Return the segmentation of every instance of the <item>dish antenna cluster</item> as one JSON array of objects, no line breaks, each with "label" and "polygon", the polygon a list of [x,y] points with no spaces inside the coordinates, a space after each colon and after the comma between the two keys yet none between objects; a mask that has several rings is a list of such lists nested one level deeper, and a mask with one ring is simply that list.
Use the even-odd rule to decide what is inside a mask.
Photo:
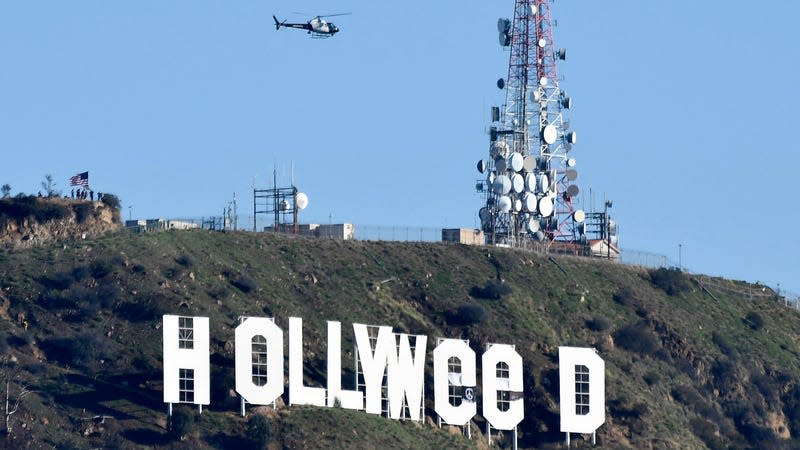
[{"label": "dish antenna cluster", "polygon": [[489,158],[478,161],[477,170],[486,177],[476,183],[476,188],[485,194],[486,202],[479,212],[482,228],[492,244],[522,245],[529,240],[548,242],[555,240],[574,241],[579,238],[579,226],[586,218],[585,212],[573,206],[580,191],[574,182],[577,178],[576,161],[570,154],[577,141],[577,133],[571,129],[564,115],[572,106],[572,99],[559,86],[556,62],[566,60],[566,49],[555,49],[551,24],[549,0],[516,0],[514,19],[498,19],[499,44],[510,49],[508,76],[497,81],[497,87],[505,92],[505,104],[491,109],[492,125],[490,129]]}]

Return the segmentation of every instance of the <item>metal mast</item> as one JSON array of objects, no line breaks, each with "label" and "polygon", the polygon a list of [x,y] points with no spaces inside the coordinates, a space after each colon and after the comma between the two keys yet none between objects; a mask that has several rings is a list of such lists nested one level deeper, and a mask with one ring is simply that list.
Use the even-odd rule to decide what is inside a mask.
[{"label": "metal mast", "polygon": [[478,162],[478,169],[487,176],[485,183],[481,180],[477,187],[486,194],[486,204],[479,212],[483,230],[487,233],[488,243],[524,246],[529,242],[576,241],[580,236],[578,227],[586,215],[572,205],[579,192],[578,187],[570,183],[576,179],[575,160],[568,155],[576,141],[577,134],[570,130],[564,114],[571,107],[572,101],[560,87],[556,61],[566,59],[566,49],[555,49],[550,11],[550,0],[516,0],[513,20],[499,18],[498,25],[500,45],[510,48],[509,65],[507,78],[498,80],[497,86],[507,92],[503,106],[492,108],[492,126],[490,130],[490,159]]}]

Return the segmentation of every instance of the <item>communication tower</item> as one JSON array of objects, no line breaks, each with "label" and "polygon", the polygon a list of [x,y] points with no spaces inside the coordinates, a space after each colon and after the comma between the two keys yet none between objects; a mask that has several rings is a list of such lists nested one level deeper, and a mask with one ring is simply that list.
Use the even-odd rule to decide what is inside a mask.
[{"label": "communication tower", "polygon": [[573,183],[578,175],[576,161],[570,154],[577,141],[577,133],[571,130],[565,115],[572,106],[572,99],[561,89],[556,62],[566,60],[567,50],[555,48],[549,0],[516,0],[513,20],[502,18],[498,20],[499,44],[510,49],[507,78],[497,80],[497,87],[505,91],[505,102],[499,107],[492,107],[492,124],[490,130],[489,160],[478,161],[478,170],[487,177],[478,181],[476,188],[485,194],[485,204],[479,211],[481,226],[490,244],[521,246],[536,242],[548,245],[554,241],[574,242],[585,239],[578,227],[586,218],[585,212],[574,206],[580,189]]}]

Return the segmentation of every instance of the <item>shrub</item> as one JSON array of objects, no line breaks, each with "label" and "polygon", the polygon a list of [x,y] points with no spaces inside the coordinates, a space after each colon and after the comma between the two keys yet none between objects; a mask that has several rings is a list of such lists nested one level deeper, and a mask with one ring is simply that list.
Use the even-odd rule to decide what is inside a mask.
[{"label": "shrub", "polygon": [[469,303],[471,304],[460,305],[457,311],[457,314],[461,322],[465,325],[470,325],[479,323],[484,321],[486,316],[486,311],[483,306],[475,303]]},{"label": "shrub", "polygon": [[255,280],[246,275],[241,275],[230,280],[230,283],[235,287],[244,293],[248,293],[252,291],[257,289],[258,286]]},{"label": "shrub", "polygon": [[712,341],[717,345],[721,352],[730,358],[734,359],[739,356],[736,350],[729,342],[726,338],[715,330],[712,333]]},{"label": "shrub", "polygon": [[661,375],[657,372],[653,371],[649,371],[643,375],[643,379],[648,386],[653,386],[659,383],[661,379]]},{"label": "shrub", "polygon": [[170,433],[172,437],[181,440],[186,436],[194,432],[196,428],[196,415],[193,409],[184,405],[178,405],[173,410],[171,420]]},{"label": "shrub", "polygon": [[175,261],[180,265],[187,268],[194,266],[194,262],[191,257],[187,254],[182,254],[182,255],[178,257]]},{"label": "shrub", "polygon": [[630,306],[634,303],[635,299],[635,294],[631,289],[627,287],[623,287],[613,294],[613,300],[617,303],[621,305],[626,307]]},{"label": "shrub", "polygon": [[510,294],[512,291],[511,287],[503,280],[494,279],[489,281],[484,287],[474,286],[470,291],[471,296],[482,299],[495,300],[501,299],[505,295]]},{"label": "shrub", "polygon": [[626,350],[644,355],[654,355],[660,348],[660,342],[656,335],[644,324],[636,324],[634,325],[629,325],[620,329],[613,335],[615,343],[622,348]]},{"label": "shrub", "polygon": [[130,301],[121,303],[117,308],[117,315],[128,321],[135,322],[142,322],[156,320],[162,316],[165,313],[159,305],[153,300],[148,300],[146,301]]},{"label": "shrub", "polygon": [[258,414],[254,414],[248,419],[247,426],[247,438],[252,449],[257,450],[265,449],[272,436],[272,431],[271,426],[268,420],[264,415]]},{"label": "shrub", "polygon": [[45,287],[50,289],[59,290],[64,290],[70,287],[74,279],[72,274],[64,272],[58,272],[48,276],[43,276],[40,280],[41,284]]},{"label": "shrub", "polygon": [[140,264],[134,264],[131,269],[134,274],[146,274],[146,268],[144,265]]},{"label": "shrub", "polygon": [[89,269],[92,275],[95,279],[99,279],[103,278],[108,275],[112,272],[113,268],[108,262],[101,260],[96,260],[91,264]]},{"label": "shrub", "polygon": [[610,320],[602,316],[595,316],[594,318],[586,323],[587,327],[592,331],[601,332],[608,330],[612,325]]},{"label": "shrub", "polygon": [[661,289],[669,295],[673,296],[689,290],[690,285],[686,275],[679,269],[674,267],[668,269],[663,267],[658,269],[649,271],[651,283],[655,286]]},{"label": "shrub", "polygon": [[98,359],[105,358],[109,352],[107,343],[96,337],[89,335],[82,335],[72,338],[57,338],[42,342],[41,346],[49,360],[57,361],[67,365],[73,365],[87,367],[92,365],[92,363]]},{"label": "shrub", "polygon": [[764,320],[762,316],[756,312],[750,312],[745,316],[744,321],[749,327],[756,331],[762,329],[764,325]]},{"label": "shrub", "polygon": [[115,210],[120,210],[121,204],[119,197],[113,194],[104,193],[102,199],[102,203]]},{"label": "shrub", "polygon": [[228,289],[224,286],[220,285],[216,285],[209,288],[207,292],[210,297],[217,300],[223,299],[227,297],[229,293]]},{"label": "shrub", "polygon": [[709,449],[714,450],[725,450],[728,448],[717,434],[717,427],[709,421],[698,417],[696,417],[690,420],[690,426],[692,431],[700,440],[704,442]]}]

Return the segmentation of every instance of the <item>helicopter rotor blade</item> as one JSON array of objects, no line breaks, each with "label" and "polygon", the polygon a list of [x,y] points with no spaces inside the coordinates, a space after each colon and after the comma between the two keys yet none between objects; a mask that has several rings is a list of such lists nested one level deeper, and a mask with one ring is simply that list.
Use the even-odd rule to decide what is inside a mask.
[{"label": "helicopter rotor blade", "polygon": [[347,13],[332,14],[326,15],[322,15],[316,17],[331,17],[340,16],[349,15],[353,14],[349,12]]}]

